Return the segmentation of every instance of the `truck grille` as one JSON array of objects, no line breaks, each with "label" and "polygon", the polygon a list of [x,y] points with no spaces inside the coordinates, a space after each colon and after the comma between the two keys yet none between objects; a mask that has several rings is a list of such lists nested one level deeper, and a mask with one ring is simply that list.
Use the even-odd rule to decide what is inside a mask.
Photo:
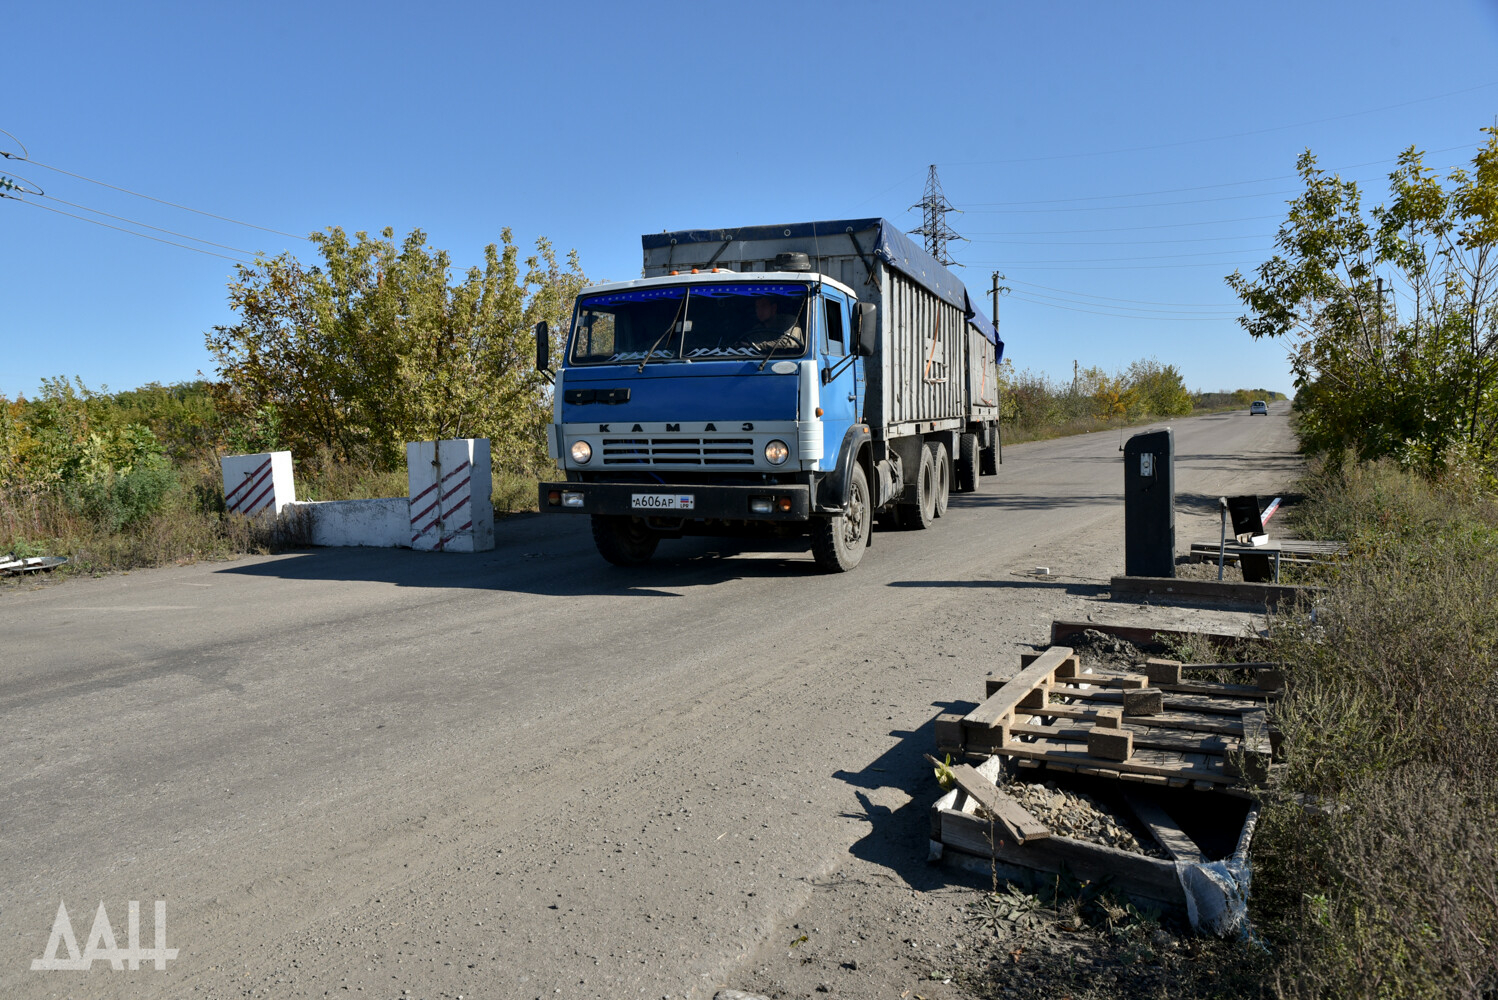
[{"label": "truck grille", "polygon": [[754,440],[747,437],[657,437],[636,436],[630,437],[604,438],[602,442],[603,465],[638,467],[675,466],[742,466],[755,464]]}]

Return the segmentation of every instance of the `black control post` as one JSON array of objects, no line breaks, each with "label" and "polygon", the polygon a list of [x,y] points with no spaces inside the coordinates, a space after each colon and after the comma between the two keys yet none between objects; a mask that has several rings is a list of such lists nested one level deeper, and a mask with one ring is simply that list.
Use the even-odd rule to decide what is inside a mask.
[{"label": "black control post", "polygon": [[1174,433],[1168,429],[1136,435],[1129,439],[1124,450],[1125,494],[1125,571],[1128,576],[1175,577]]}]

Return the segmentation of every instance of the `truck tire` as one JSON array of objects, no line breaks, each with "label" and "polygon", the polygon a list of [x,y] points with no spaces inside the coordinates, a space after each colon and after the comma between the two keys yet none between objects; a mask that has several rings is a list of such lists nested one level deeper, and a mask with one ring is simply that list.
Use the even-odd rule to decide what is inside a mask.
[{"label": "truck tire", "polygon": [[983,476],[996,476],[998,473],[998,467],[997,452],[995,448],[988,448],[980,450],[980,471]]},{"label": "truck tire", "polygon": [[959,456],[956,466],[956,487],[959,492],[968,493],[977,492],[981,477],[979,440],[977,434],[965,433],[959,437]]},{"label": "truck tire", "polygon": [[942,517],[947,512],[951,489],[951,466],[946,445],[939,442],[933,442],[927,446],[932,456],[936,479],[936,489],[934,499],[934,517]]},{"label": "truck tire", "polygon": [[592,531],[596,547],[603,558],[614,565],[627,567],[642,565],[649,561],[658,546],[659,536],[643,524],[627,516],[592,515]]},{"label": "truck tire", "polygon": [[817,565],[828,572],[845,572],[857,566],[867,548],[872,520],[871,498],[867,477],[862,465],[855,462],[848,488],[848,513],[815,521],[811,529],[812,551]]},{"label": "truck tire", "polygon": [[907,530],[922,530],[930,527],[935,518],[935,505],[937,484],[935,466],[930,449],[923,446],[920,450],[920,463],[914,484],[907,485],[905,492],[910,496],[909,502],[900,504],[898,508],[901,527]]}]

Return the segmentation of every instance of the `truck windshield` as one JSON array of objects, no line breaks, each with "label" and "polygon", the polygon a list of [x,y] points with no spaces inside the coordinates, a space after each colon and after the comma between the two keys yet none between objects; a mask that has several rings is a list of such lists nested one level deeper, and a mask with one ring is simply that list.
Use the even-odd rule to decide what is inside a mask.
[{"label": "truck windshield", "polygon": [[576,309],[570,359],[573,364],[614,364],[680,360],[782,357],[797,357],[805,352],[806,342],[808,286],[789,283],[734,283],[660,287],[599,294],[581,298]]}]

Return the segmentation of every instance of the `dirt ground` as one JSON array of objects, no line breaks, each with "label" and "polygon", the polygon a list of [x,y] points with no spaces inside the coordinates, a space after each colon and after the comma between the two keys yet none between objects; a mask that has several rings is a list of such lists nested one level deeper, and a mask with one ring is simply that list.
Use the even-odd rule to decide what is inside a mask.
[{"label": "dirt ground", "polygon": [[[1216,969],[1202,958],[1238,952],[1244,945],[1204,938],[1191,932],[1182,915],[1150,913],[1112,896],[1094,899],[1074,883],[1036,892],[1002,877],[979,859],[950,852],[939,862],[916,856],[926,839],[928,806],[940,793],[932,774],[917,808],[898,810],[899,821],[883,827],[884,850],[872,857],[855,852],[844,865],[813,882],[806,905],[782,922],[727,989],[774,1000],[831,996],[925,1000],[990,997],[1043,1000],[1153,996],[1239,996],[1239,983],[1218,984]],[[1060,601],[1051,610],[1062,620],[1085,620],[1237,635],[1257,633],[1263,617],[1245,613],[1206,609]],[[1101,646],[1083,652],[1085,663],[1130,663],[1132,650]],[[974,700],[981,696],[982,678],[976,678]]]}]

